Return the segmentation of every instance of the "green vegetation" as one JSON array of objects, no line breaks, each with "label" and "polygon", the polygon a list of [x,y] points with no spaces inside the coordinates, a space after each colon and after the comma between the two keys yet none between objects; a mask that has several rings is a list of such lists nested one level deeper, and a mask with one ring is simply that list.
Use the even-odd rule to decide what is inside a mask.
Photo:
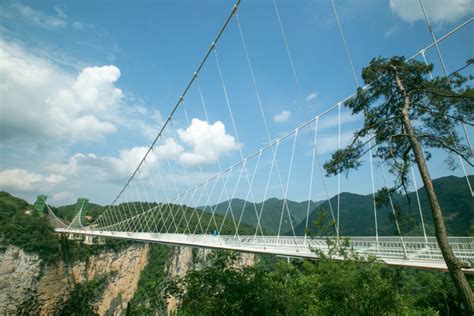
[{"label": "green vegetation", "polygon": [[[181,205],[169,204],[160,205],[155,203],[144,203],[132,202],[118,205],[125,212],[124,217],[131,217],[137,215],[132,211],[136,209],[141,211],[150,209],[155,208],[154,212],[150,212],[153,216],[151,230],[155,232],[165,232],[165,228],[169,228],[170,232],[205,234],[211,234],[214,229],[223,234],[235,234],[236,228],[238,224],[238,218],[232,218],[230,212],[225,216],[224,214],[212,216],[210,213],[197,209]],[[252,235],[256,232],[254,227],[245,223],[241,223],[239,227],[239,234],[244,235]]]},{"label": "green vegetation", "polygon": [[[209,262],[198,266],[204,266],[203,270],[191,270],[184,277],[170,280],[167,270],[172,251],[168,246],[149,244],[148,265],[141,273],[137,289],[127,307],[127,315],[150,315],[166,313],[166,298],[171,295],[178,299],[177,315],[424,315],[459,315],[465,311],[448,274],[395,268],[372,259],[363,260],[350,256],[350,260],[336,261],[324,257],[317,261],[295,259],[288,263],[286,259],[268,255],[258,255],[256,266],[242,266],[238,264],[238,256],[233,252],[213,251]],[[0,227],[2,248],[11,243],[31,253],[38,253],[46,263],[61,259],[66,263],[85,260],[90,256],[107,250],[118,251],[134,243],[118,239],[108,239],[104,245],[88,246],[79,241],[72,241],[63,236],[57,236],[49,225],[46,217],[24,211],[33,209],[31,205],[4,192],[0,192]],[[467,235],[473,226],[473,209],[472,198],[466,194],[464,178],[446,177],[435,180],[434,184],[447,215],[446,221],[449,231],[454,235]],[[373,235],[372,197],[343,193],[341,199],[341,218],[351,218],[351,224],[341,221],[341,232],[351,231],[355,234],[360,230]],[[102,293],[107,283],[107,277],[76,285],[70,296],[57,313],[61,315],[93,315],[97,313],[94,304]],[[199,215],[204,230],[210,222],[208,233],[215,227],[223,227],[221,233],[227,234],[236,232],[230,213],[223,224],[223,214],[212,219],[209,213],[174,205],[169,209],[180,215],[175,217],[177,223],[184,211],[193,230],[196,226]],[[387,207],[378,209],[382,234],[394,234],[393,224],[389,216],[390,211]],[[396,202],[417,217],[418,213],[414,193],[410,193],[410,208],[405,196],[394,195]],[[418,219],[407,218],[403,232],[415,232],[419,227]],[[72,218],[75,205],[58,208],[61,217]],[[323,203],[312,212],[309,223],[317,221],[319,211],[326,210],[327,204]],[[241,223],[240,234],[253,234],[256,228]],[[96,216],[104,211],[104,207],[92,204]],[[156,212],[155,222],[158,227],[163,224],[164,219]],[[426,222],[432,221],[429,211],[425,206],[423,210]],[[178,226],[178,232],[185,232],[186,224],[184,218]],[[428,205],[423,190],[419,189],[422,205]],[[319,223],[319,234],[322,227],[331,228],[328,220]],[[164,224],[174,226],[170,216]],[[275,209],[282,205],[280,200],[270,199],[277,201]],[[474,286],[474,278],[469,278],[470,285]],[[193,261],[199,260],[193,250]],[[325,232],[331,236],[330,229]]]},{"label": "green vegetation", "polygon": [[62,306],[60,310],[57,314],[67,316],[65,315],[78,316],[88,316],[97,315],[96,305],[95,307],[94,304],[100,298],[107,283],[107,277],[102,277],[102,278],[95,280],[83,283],[76,284],[70,295],[68,299]]},{"label": "green vegetation", "polygon": [[[82,219],[84,220],[83,224],[86,225],[90,224],[93,221],[105,211],[105,207],[103,206],[88,202],[85,206]],[[65,205],[58,208],[52,207],[53,210],[58,217],[63,219],[67,221],[67,222],[71,222],[76,214],[76,204],[69,205]]]},{"label": "green vegetation", "polygon": [[455,289],[450,282],[447,274],[393,268],[372,259],[365,261],[356,259],[344,261],[334,261],[326,258],[317,261],[295,260],[288,264],[283,258],[270,265],[265,260],[252,267],[241,267],[236,262],[235,255],[231,253],[219,252],[213,264],[200,271],[191,271],[184,277],[170,282],[166,293],[179,298],[178,315],[440,315],[457,315],[461,312]]},{"label": "green vegetation", "polygon": [[53,229],[50,225],[46,216],[42,216],[36,212],[33,211],[33,207],[23,200],[15,197],[5,192],[0,192],[0,245],[3,249],[8,245],[14,245],[22,249],[27,252],[38,254],[41,259],[47,263],[54,261],[57,257],[59,246],[59,239],[55,234]]},{"label": "green vegetation", "polygon": [[166,314],[166,297],[163,286],[164,282],[167,278],[166,269],[165,271],[166,265],[170,257],[170,248],[166,246],[161,245],[149,244],[148,261],[147,265],[141,273],[137,289],[132,299],[128,304],[127,309],[127,315],[152,315],[157,313],[161,315]]},{"label": "green vegetation", "polygon": [[[449,176],[433,180],[433,184],[438,196],[445,218],[448,235],[468,236],[470,227],[474,227],[474,203],[464,177]],[[340,214],[341,218],[340,225],[340,234],[348,236],[375,236],[375,231],[373,208],[373,198],[371,194],[365,196],[351,193],[341,193],[340,198]],[[392,193],[393,200],[397,206],[398,217],[403,235],[423,235],[415,192],[410,192],[408,196]],[[391,209],[386,205],[379,205],[377,209],[378,219],[379,236],[398,235]],[[422,211],[428,235],[434,236],[433,218],[424,188],[420,188],[418,192],[422,207]],[[329,205],[327,201],[314,210],[309,217],[309,223],[315,222],[319,217],[321,212],[325,213],[327,219],[331,218]],[[305,222],[303,222],[294,228],[298,235],[304,234]],[[337,204],[337,195],[330,200],[334,209]],[[316,228],[310,225],[310,231],[314,232]],[[470,181],[474,183],[474,176],[469,176]],[[334,229],[329,230],[335,235]]]},{"label": "green vegetation", "polygon": [[[199,208],[207,212],[212,212],[214,209],[216,214],[224,215],[228,209],[232,208],[235,217],[239,219],[242,213],[242,222],[251,225],[255,226],[257,222],[256,211],[261,214],[261,223],[263,230],[270,234],[274,234],[278,233],[278,228],[283,207],[284,200],[273,198],[271,198],[259,203],[246,202],[240,199],[235,199],[212,206],[204,206]],[[290,211],[293,224],[295,226],[305,220],[308,207],[308,201],[298,202],[287,200],[287,205]],[[285,208],[283,216],[281,231],[283,234],[291,231],[291,225]],[[309,211],[314,210],[321,202],[309,201]]]},{"label": "green vegetation", "polygon": [[92,255],[100,253],[104,251],[113,251],[118,252],[133,242],[116,239],[107,239],[104,245],[98,245],[93,247],[85,245],[80,241],[69,240],[63,235],[57,235],[49,222],[48,217],[34,211],[34,208],[25,201],[6,192],[0,192],[0,247],[4,249],[9,245],[13,245],[18,247],[29,253],[37,254],[45,264],[50,264],[61,258],[66,263],[70,263],[79,260],[85,260]]},{"label": "green vegetation", "polygon": [[390,58],[379,57],[372,59],[368,66],[362,69],[362,77],[365,84],[364,88],[358,88],[355,96],[346,100],[343,105],[350,109],[353,114],[362,114],[364,118],[363,126],[355,131],[353,141],[345,147],[334,152],[330,160],[325,163],[324,167],[328,175],[348,174],[350,170],[359,168],[366,153],[366,145],[375,149],[371,154],[388,166],[388,171],[395,176],[393,187],[383,188],[378,193],[378,200],[387,205],[390,193],[406,191],[410,180],[410,169],[416,167],[420,174],[431,209],[437,242],[455,286],[466,307],[466,315],[474,315],[474,295],[462,270],[464,263],[457,259],[448,241],[443,211],[440,205],[438,195],[435,191],[427,162],[431,156],[430,149],[439,149],[447,153],[446,163],[449,168],[454,169],[458,167],[457,157],[470,166],[474,166],[470,160],[474,154],[460,133],[460,125],[473,125],[474,117],[474,90],[468,85],[473,76],[465,77],[458,72],[474,64],[474,59],[469,59],[462,68],[444,77],[432,77],[433,65],[428,65],[415,59],[407,60],[403,57],[395,56]]}]

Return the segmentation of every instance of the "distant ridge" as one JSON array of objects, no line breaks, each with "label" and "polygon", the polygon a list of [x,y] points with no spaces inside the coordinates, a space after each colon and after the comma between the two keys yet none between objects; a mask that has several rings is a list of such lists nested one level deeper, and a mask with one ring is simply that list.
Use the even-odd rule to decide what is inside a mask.
[{"label": "distant ridge", "polygon": [[[283,206],[284,200],[275,198],[270,198],[263,202],[257,203],[247,202],[245,205],[245,200],[239,199],[232,199],[230,205],[237,222],[243,210],[242,221],[244,223],[255,226],[257,225],[257,219],[255,209],[260,213],[263,203],[263,209],[261,217],[261,223],[263,230],[269,233],[277,234]],[[294,228],[296,228],[298,224],[306,218],[308,207],[308,201],[298,202],[287,200],[288,206],[290,211]],[[206,212],[210,212],[215,209],[215,213],[221,215],[225,214],[229,205],[229,200],[215,205],[198,207]],[[281,234],[292,232],[291,226],[287,212],[285,207],[282,221]],[[312,212],[321,202],[310,201],[310,212]],[[229,208],[227,216],[231,216]]]},{"label": "distant ridge", "polygon": [[[474,199],[469,192],[465,177],[448,176],[433,180],[433,184],[441,206],[449,235],[466,236],[474,234]],[[340,193],[340,234],[352,236],[375,236],[375,231],[373,205],[373,199],[372,194],[366,195],[361,195],[350,193]],[[410,206],[405,196],[393,194],[393,198],[403,210],[400,216],[402,235],[423,235],[415,191],[409,194]],[[383,207],[377,209],[379,235],[396,235],[396,229],[392,214],[391,208]],[[424,188],[420,188],[418,192],[420,199],[427,235],[434,235],[433,220]],[[329,220],[331,218],[329,205],[327,200],[312,211],[309,217],[309,230],[316,233],[316,228],[313,224],[323,210]],[[302,222],[295,228],[296,234],[304,234],[306,222]],[[330,199],[335,212],[337,205],[337,195]],[[470,175],[469,180],[474,184],[474,176]]]}]

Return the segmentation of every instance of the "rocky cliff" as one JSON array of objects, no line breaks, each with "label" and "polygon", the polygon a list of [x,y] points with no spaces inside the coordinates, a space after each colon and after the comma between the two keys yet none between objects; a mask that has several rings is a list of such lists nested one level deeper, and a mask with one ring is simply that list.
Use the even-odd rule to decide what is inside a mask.
[{"label": "rocky cliff", "polygon": [[79,261],[67,266],[61,260],[54,265],[44,266],[36,255],[27,254],[22,250],[16,247],[10,246],[0,256],[0,308],[1,314],[9,314],[26,313],[38,315],[51,315],[56,313],[67,300],[77,284],[80,284],[101,278],[105,280],[104,289],[97,301],[94,303],[96,310],[100,315],[111,314],[117,315],[124,314],[128,301],[132,298],[137,286],[140,274],[147,263],[147,244],[136,246],[131,246],[119,252],[106,252],[89,257],[87,261]]},{"label": "rocky cliff", "polygon": [[[126,248],[118,252],[107,251],[91,256],[84,261],[77,261],[71,264],[65,264],[62,260],[53,265],[44,265],[37,255],[25,253],[22,249],[12,246],[7,247],[5,251],[0,253],[0,314],[13,314],[24,313],[38,315],[50,315],[57,314],[69,299],[77,286],[99,280],[103,283],[93,305],[96,312],[100,315],[125,315],[128,304],[133,297],[138,287],[141,273],[148,264],[149,245],[145,244],[138,244]],[[184,276],[190,269],[200,269],[210,263],[209,256],[212,252],[207,249],[200,249],[185,247],[174,247],[163,269],[168,278],[174,278]],[[247,265],[253,265],[255,260],[254,255],[248,254],[240,254],[238,264]],[[168,314],[175,310],[177,302],[174,298],[168,298],[166,302]]]}]

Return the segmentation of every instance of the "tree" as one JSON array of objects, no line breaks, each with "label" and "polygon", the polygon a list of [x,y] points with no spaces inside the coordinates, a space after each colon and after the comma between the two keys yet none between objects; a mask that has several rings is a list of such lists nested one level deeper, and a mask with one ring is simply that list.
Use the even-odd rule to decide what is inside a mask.
[{"label": "tree", "polygon": [[[471,315],[474,311],[474,300],[471,288],[462,271],[464,265],[455,256],[448,242],[442,211],[435,192],[426,162],[431,156],[427,149],[432,148],[442,149],[448,153],[447,165],[452,168],[457,168],[455,156],[459,155],[465,162],[472,166],[469,160],[473,155],[471,149],[462,143],[462,138],[457,131],[460,124],[473,126],[474,116],[474,90],[466,85],[467,79],[456,72],[448,78],[427,79],[434,67],[414,60],[408,61],[401,57],[373,59],[361,73],[367,87],[358,89],[355,97],[348,100],[344,105],[352,110],[353,114],[364,113],[364,126],[355,132],[353,142],[345,148],[336,151],[324,166],[328,175],[347,174],[349,170],[359,168],[366,144],[376,148],[374,156],[379,158],[389,166],[389,171],[396,176],[394,188],[384,188],[385,195],[398,190],[406,191],[410,167],[417,164],[427,194],[434,221],[436,238],[452,279],[466,310],[466,314]],[[473,63],[470,59],[464,68]]]}]

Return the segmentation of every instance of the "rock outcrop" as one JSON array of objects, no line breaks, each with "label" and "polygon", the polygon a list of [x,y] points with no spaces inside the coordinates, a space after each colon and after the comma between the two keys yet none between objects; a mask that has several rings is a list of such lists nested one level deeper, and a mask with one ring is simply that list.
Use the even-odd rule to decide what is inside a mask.
[{"label": "rock outcrop", "polygon": [[[10,245],[4,252],[0,252],[0,315],[19,314],[52,315],[56,313],[69,298],[76,285],[100,279],[105,279],[104,287],[99,298],[94,304],[99,315],[125,315],[128,302],[132,299],[137,288],[141,273],[148,263],[148,244],[130,246],[118,252],[109,251],[88,257],[87,260],[66,264],[62,260],[53,265],[44,265],[38,256],[26,253],[21,249]],[[175,247],[165,269],[170,278],[182,277],[189,271],[194,269],[199,270],[211,263],[210,259],[211,250],[186,247]],[[239,254],[238,265],[253,265],[256,257],[252,254]],[[178,302],[172,297],[167,300],[167,308],[169,313],[175,310]]]},{"label": "rock outcrop", "polygon": [[5,252],[0,253],[0,310],[1,314],[14,314],[30,309],[29,305],[33,305],[36,298],[36,286],[41,273],[41,260],[35,255],[31,255],[27,254],[22,250],[16,247],[8,247]]},{"label": "rock outcrop", "polygon": [[125,315],[126,308],[137,287],[140,274],[147,263],[148,246],[144,244],[139,246],[131,246],[117,253],[111,252],[106,252],[90,257],[85,261],[79,261],[67,267],[61,260],[55,265],[43,266],[38,256],[29,254],[14,246],[9,246],[6,251],[0,254],[0,314],[10,314],[27,313],[39,315],[53,315],[68,298],[75,285],[103,277],[106,277],[106,285],[102,295],[96,304],[97,312],[101,315]]}]

